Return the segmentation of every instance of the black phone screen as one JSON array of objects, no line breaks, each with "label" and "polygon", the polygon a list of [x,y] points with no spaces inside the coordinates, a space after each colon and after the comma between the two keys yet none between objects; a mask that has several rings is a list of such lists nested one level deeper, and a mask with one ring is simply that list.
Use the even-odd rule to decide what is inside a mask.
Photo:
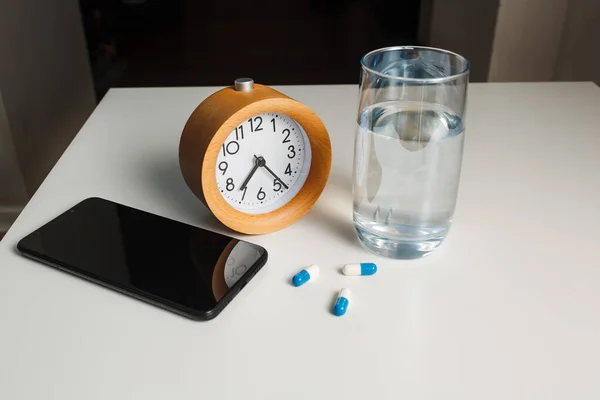
[{"label": "black phone screen", "polygon": [[171,307],[187,309],[197,316],[213,312],[221,300],[226,300],[232,291],[249,279],[265,262],[267,255],[265,249],[259,246],[98,198],[90,198],[82,202],[23,239],[17,246],[22,253],[91,279],[139,295],[148,295],[153,299]]}]

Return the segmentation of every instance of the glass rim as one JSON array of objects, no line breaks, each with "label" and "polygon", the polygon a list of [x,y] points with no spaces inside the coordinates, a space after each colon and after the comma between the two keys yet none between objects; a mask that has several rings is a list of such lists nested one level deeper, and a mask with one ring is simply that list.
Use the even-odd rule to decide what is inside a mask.
[{"label": "glass rim", "polygon": [[[468,74],[470,70],[470,62],[463,56],[452,51],[438,48],[423,46],[414,46],[406,45],[404,46],[393,46],[376,49],[365,54],[361,59],[361,67],[368,72],[387,79],[424,83],[440,83],[455,80]],[[454,56],[465,63],[465,67],[464,70],[456,74],[441,77],[431,78],[415,78],[395,76],[376,71],[365,64],[365,59],[373,54],[399,50],[403,50],[405,49],[410,49],[429,50],[445,54],[453,55]]]}]

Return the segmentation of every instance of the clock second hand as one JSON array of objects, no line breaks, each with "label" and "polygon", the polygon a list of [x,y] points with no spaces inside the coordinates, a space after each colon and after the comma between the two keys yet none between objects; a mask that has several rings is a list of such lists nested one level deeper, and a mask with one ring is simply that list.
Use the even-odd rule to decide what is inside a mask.
[{"label": "clock second hand", "polygon": [[[282,181],[282,179],[277,176],[266,164],[266,160],[263,160],[265,159],[261,157],[264,162],[262,166],[274,177],[281,183],[286,190],[290,188]],[[259,158],[255,156],[255,158],[259,159]]]}]

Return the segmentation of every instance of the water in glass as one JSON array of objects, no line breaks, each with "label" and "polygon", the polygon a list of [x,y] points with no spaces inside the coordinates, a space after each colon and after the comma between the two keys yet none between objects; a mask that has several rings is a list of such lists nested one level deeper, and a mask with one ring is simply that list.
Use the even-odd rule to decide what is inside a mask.
[{"label": "water in glass", "polygon": [[417,258],[429,253],[442,243],[449,229],[457,197],[464,138],[464,130],[461,118],[442,105],[417,101],[390,101],[372,105],[361,111],[356,134],[353,195],[354,203],[354,222],[361,241],[379,253],[393,258]]}]

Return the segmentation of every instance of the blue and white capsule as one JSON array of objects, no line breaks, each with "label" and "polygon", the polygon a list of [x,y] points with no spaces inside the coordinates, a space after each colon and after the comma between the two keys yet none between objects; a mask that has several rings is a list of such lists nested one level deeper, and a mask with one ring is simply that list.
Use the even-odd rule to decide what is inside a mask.
[{"label": "blue and white capsule", "polygon": [[373,275],[377,272],[377,268],[376,264],[372,263],[362,263],[358,264],[347,264],[343,267],[342,271],[344,275],[351,276],[362,276]]},{"label": "blue and white capsule", "polygon": [[301,286],[308,282],[308,281],[317,279],[319,275],[319,267],[316,265],[312,265],[302,270],[295,275],[292,280],[293,285],[297,287]]},{"label": "blue and white capsule", "polygon": [[336,301],[334,307],[333,312],[335,316],[343,316],[347,311],[349,305],[350,297],[350,290],[347,288],[343,288],[339,293]]}]

